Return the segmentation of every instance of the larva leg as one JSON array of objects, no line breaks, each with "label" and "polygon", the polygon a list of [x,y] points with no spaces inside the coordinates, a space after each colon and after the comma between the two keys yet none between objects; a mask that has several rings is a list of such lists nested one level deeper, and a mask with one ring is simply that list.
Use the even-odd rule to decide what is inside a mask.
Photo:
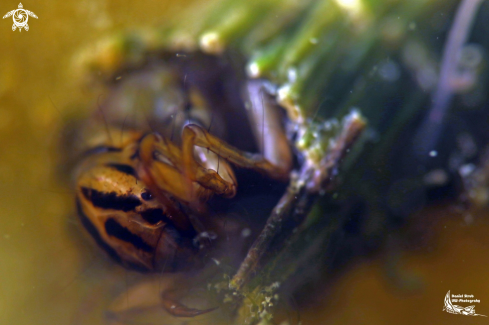
[{"label": "larva leg", "polygon": [[[164,278],[158,277],[153,277],[137,284],[129,288],[118,296],[112,303],[105,316],[109,324],[114,325],[134,324],[134,318],[162,307],[171,316],[168,319],[162,318],[164,324],[166,320],[174,324],[171,317],[195,317],[213,311],[217,307],[198,309],[188,307],[179,302],[186,294],[188,288],[195,284],[180,274],[168,275]],[[200,307],[204,306],[208,307],[212,303],[201,301],[199,304]]]},{"label": "larva leg", "polygon": [[217,309],[217,307],[203,310],[196,309],[194,308],[190,308],[178,302],[178,301],[173,295],[172,291],[167,291],[162,293],[161,297],[163,297],[161,301],[164,308],[168,313],[176,317],[193,317],[207,313]]},{"label": "larva leg", "polygon": [[266,89],[266,81],[257,79],[247,81],[247,91],[249,107],[248,112],[250,123],[257,143],[264,157],[273,164],[280,167],[285,170],[290,170],[292,163],[292,154],[285,133],[283,123],[283,115],[279,107]]},{"label": "larva leg", "polygon": [[261,155],[245,152],[233,147],[222,140],[212,135],[200,126],[194,124],[186,125],[183,131],[182,142],[182,159],[185,172],[190,179],[196,181],[206,188],[212,184],[216,191],[224,194],[232,194],[228,191],[235,191],[235,184],[225,181],[214,171],[207,170],[203,173],[199,170],[194,157],[194,147],[197,146],[212,151],[220,157],[240,167],[252,169],[256,170],[274,179],[284,180],[288,179],[290,170],[289,166],[277,165],[272,163]]}]

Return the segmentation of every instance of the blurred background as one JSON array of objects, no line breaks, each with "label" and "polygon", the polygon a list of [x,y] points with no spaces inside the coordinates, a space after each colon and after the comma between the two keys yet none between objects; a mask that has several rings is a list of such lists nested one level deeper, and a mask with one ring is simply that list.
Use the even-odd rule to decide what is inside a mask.
[{"label": "blurred background", "polygon": [[[29,18],[29,31],[11,31],[12,21],[9,17],[0,22],[0,182],[0,324],[104,324],[103,312],[121,289],[138,280],[139,274],[122,269],[91,248],[77,235],[79,225],[74,213],[74,195],[69,186],[70,179],[60,179],[58,169],[58,143],[67,119],[89,114],[82,109],[97,100],[92,95],[84,92],[73,70],[73,59],[80,52],[104,36],[133,28],[158,26],[190,4],[190,1],[101,1],[83,0],[76,2],[48,0],[42,2],[23,2],[24,8],[34,12],[39,18]],[[372,255],[357,257],[333,275],[329,273],[314,283],[314,296],[307,296],[307,289],[300,290],[295,297],[294,319],[299,317],[303,324],[385,324],[482,323],[486,318],[455,315],[442,312],[446,292],[472,294],[482,302],[476,305],[476,313],[489,315],[489,282],[486,275],[489,267],[489,219],[485,210],[469,211],[459,208],[458,202],[447,200],[415,212],[403,227],[396,230],[394,244],[385,245]],[[0,3],[2,15],[18,7],[18,2],[7,0]],[[438,16],[453,17],[453,12],[436,11]]]}]

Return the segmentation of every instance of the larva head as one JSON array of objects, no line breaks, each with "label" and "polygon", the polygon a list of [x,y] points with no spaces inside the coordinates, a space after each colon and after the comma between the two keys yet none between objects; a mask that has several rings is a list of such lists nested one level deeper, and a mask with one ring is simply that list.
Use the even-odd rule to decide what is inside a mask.
[{"label": "larva head", "polygon": [[148,191],[143,182],[138,180],[133,167],[128,164],[121,164],[109,163],[96,165],[79,173],[77,181],[77,201],[78,213],[84,226],[100,246],[106,250],[108,254],[126,267],[146,271],[177,271],[191,267],[198,250],[192,242],[196,234],[195,229],[178,229],[174,222],[173,217],[166,212],[174,210],[164,206]]}]

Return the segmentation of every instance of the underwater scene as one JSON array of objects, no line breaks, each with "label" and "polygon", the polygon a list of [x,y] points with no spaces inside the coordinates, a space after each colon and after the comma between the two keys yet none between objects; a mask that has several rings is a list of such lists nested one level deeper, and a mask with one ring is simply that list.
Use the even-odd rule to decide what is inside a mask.
[{"label": "underwater scene", "polygon": [[489,141],[489,4],[480,0],[280,0],[94,1],[65,2],[52,0],[28,3],[2,2],[0,69],[0,324],[183,324],[246,324],[253,325],[482,323],[489,315],[489,260]]}]

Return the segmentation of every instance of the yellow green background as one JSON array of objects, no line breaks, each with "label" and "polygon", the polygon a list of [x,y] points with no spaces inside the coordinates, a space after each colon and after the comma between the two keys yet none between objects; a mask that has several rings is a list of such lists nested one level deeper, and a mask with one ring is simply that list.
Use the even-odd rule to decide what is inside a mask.
[{"label": "yellow green background", "polygon": [[[106,35],[139,26],[158,26],[183,8],[190,1],[49,1],[23,2],[24,8],[34,12],[40,19],[29,18],[29,31],[12,31],[12,17],[0,21],[0,324],[102,324],[104,308],[125,283],[134,282],[138,275],[124,270],[108,261],[77,235],[78,223],[73,213],[73,197],[68,178],[61,182],[57,168],[57,148],[67,116],[74,114],[72,107],[83,110],[84,103],[94,102],[93,94],[83,91],[72,65],[73,59],[79,52]],[[419,249],[405,251],[399,258],[399,264],[408,276],[418,276],[422,286],[416,291],[408,293],[396,289],[386,275],[384,266],[387,252],[374,259],[356,261],[331,285],[324,285],[325,296],[315,298],[299,310],[303,324],[433,324],[484,323],[488,319],[453,315],[442,312],[444,295],[448,291],[473,294],[482,301],[475,307],[478,313],[489,315],[489,281],[486,276],[489,269],[489,227],[486,215],[473,215],[473,222],[467,222],[466,216],[453,211],[451,206],[425,210],[415,218],[410,230],[419,240],[412,244]],[[0,3],[1,16],[19,5],[16,1],[5,0]]]}]

